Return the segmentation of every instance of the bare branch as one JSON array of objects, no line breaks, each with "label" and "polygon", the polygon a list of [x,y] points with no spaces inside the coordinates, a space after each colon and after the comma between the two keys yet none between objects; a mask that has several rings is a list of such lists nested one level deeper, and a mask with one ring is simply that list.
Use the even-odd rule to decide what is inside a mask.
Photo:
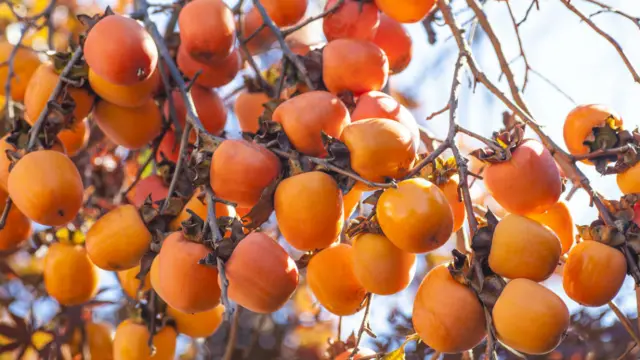
[{"label": "bare branch", "polygon": [[614,13],[624,17],[632,21],[640,30],[640,17],[635,17],[631,15],[617,9],[601,2],[597,0],[583,0],[585,1],[599,6],[603,9],[593,14],[589,17],[604,13]]}]

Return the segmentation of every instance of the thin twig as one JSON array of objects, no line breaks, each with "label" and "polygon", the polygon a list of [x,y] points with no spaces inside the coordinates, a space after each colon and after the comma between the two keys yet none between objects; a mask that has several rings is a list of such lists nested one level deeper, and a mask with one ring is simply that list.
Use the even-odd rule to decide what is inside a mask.
[{"label": "thin twig", "polygon": [[508,9],[509,14],[513,25],[519,47],[520,55],[522,57],[525,67],[524,78],[523,80],[522,91],[524,94],[528,82],[529,76],[529,72],[531,68],[529,64],[528,59],[525,53],[523,44],[518,26],[510,2],[506,1],[505,3]]},{"label": "thin twig", "polygon": [[372,299],[373,297],[372,293],[367,293],[365,310],[361,324],[357,334],[356,341],[352,352],[348,358],[349,360],[353,359],[359,350],[359,345],[361,342],[363,335],[366,330],[365,330],[369,325],[369,317]]},{"label": "thin twig", "polygon": [[537,76],[562,95],[574,105],[577,105],[577,102],[569,95],[556,84],[547,77],[539,72],[533,68],[529,68],[529,71],[533,74]]},{"label": "thin twig", "polygon": [[598,14],[605,13],[614,13],[624,17],[632,21],[640,30],[640,17],[635,17],[620,10],[615,8],[596,0],[582,0],[599,6],[603,9],[590,16],[592,17]]},{"label": "thin twig", "polygon": [[317,15],[310,17],[296,25],[287,29],[282,31],[282,36],[286,38],[286,37],[311,23],[315,21],[323,18],[330,14],[334,13],[343,4],[345,0],[338,0],[332,7],[328,9]]},{"label": "thin twig", "polygon": [[0,218],[0,229],[1,231],[4,227],[6,223],[7,218],[12,206],[12,201],[10,197],[7,197],[4,208],[2,214]]},{"label": "thin twig", "polygon": [[236,342],[239,323],[239,314],[242,308],[239,305],[238,308],[235,312],[230,325],[229,337],[225,348],[225,352],[224,356],[222,360],[231,360],[234,352]]},{"label": "thin twig", "polygon": [[167,196],[159,212],[162,214],[166,209],[169,204],[171,198],[175,189],[183,164],[187,155],[186,152],[188,148],[189,141],[189,137],[191,130],[191,123],[186,122],[181,138],[178,157],[172,177],[168,191]]},{"label": "thin twig", "polygon": [[416,175],[426,166],[433,162],[440,155],[446,150],[451,147],[451,143],[449,138],[448,138],[443,142],[433,151],[425,158],[420,161],[417,165],[413,167],[409,173],[404,178],[410,178]]},{"label": "thin twig", "polygon": [[[223,238],[221,233],[217,224],[217,218],[215,208],[216,199],[212,189],[208,186],[206,187],[207,205],[207,222],[212,233],[213,237],[214,245],[217,245]],[[227,278],[224,264],[222,259],[217,255],[217,268],[220,276],[221,290],[221,299],[222,303],[225,308],[225,318],[229,319],[234,311],[228,297],[228,287],[229,283]]]},{"label": "thin twig", "polygon": [[517,27],[519,27],[527,20],[530,13],[534,7],[535,4],[538,11],[539,10],[539,6],[538,5],[537,0],[532,0],[529,6],[526,11],[525,15],[522,20],[517,23]]},{"label": "thin twig", "polygon": [[575,161],[585,160],[588,159],[593,159],[603,157],[608,157],[614,155],[621,154],[629,151],[632,149],[629,145],[625,145],[620,147],[608,149],[599,149],[587,154],[574,155],[572,156]]},{"label": "thin twig", "polygon": [[437,116],[444,113],[445,112],[449,110],[449,104],[446,105],[446,106],[441,109],[430,114],[426,119],[427,121],[432,119]]},{"label": "thin twig", "polygon": [[456,124],[456,131],[464,134],[482,142],[490,148],[495,151],[500,152],[502,151],[502,148],[494,141],[478,134],[471,131]]},{"label": "thin twig", "polygon": [[613,301],[609,301],[608,305],[614,313],[620,322],[632,338],[636,343],[636,344],[640,345],[640,340],[633,327],[630,320],[622,312]]}]

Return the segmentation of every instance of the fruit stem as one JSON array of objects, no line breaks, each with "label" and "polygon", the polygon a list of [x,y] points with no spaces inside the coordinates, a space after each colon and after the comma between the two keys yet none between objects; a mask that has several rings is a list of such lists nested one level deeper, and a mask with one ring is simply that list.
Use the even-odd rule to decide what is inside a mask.
[{"label": "fruit stem", "polygon": [[373,294],[368,292],[365,297],[366,305],[361,324],[359,329],[354,347],[352,352],[348,358],[350,360],[354,358],[357,353],[359,349],[359,345],[362,339],[364,333],[369,326],[369,318],[370,310]]}]

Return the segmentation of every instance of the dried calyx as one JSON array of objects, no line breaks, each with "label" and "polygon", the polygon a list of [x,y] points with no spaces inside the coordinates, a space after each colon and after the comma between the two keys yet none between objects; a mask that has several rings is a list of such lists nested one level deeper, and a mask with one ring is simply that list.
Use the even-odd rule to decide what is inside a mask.
[{"label": "dried calyx", "polygon": [[511,160],[512,153],[523,141],[525,128],[523,124],[518,123],[508,130],[502,130],[493,134],[492,139],[492,146],[482,149],[477,149],[469,154],[480,160],[487,163],[499,163]]}]

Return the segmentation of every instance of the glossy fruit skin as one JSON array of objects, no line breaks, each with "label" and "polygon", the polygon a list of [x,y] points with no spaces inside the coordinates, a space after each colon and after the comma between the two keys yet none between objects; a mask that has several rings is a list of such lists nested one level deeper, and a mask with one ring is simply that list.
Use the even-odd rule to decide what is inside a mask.
[{"label": "glossy fruit skin", "polygon": [[[12,250],[19,246],[23,242],[31,235],[31,221],[23,214],[20,211],[17,207],[13,206],[9,211],[4,227],[0,231],[0,251]],[[4,209],[8,195],[5,191],[0,190],[0,211],[4,211]]]},{"label": "glossy fruit skin", "polygon": [[209,88],[222,86],[231,82],[242,68],[242,60],[241,55],[238,49],[234,49],[229,55],[224,58],[214,61],[210,61],[205,64],[194,59],[181,47],[178,52],[177,59],[177,64],[180,70],[189,78],[193,79],[198,71],[202,71],[196,80],[196,84]]},{"label": "glossy fruit skin", "polygon": [[274,197],[274,205],[276,217],[282,234],[289,244],[300,251],[309,251],[328,247],[337,240],[343,227],[343,202],[342,193],[334,179],[326,173],[319,171],[313,171],[292,176],[283,180],[277,187]]},{"label": "glossy fruit skin", "polygon": [[617,184],[622,193],[625,194],[640,193],[640,162],[632,167],[621,173],[617,174],[616,178]]},{"label": "glossy fruit skin", "polygon": [[[15,76],[11,80],[11,96],[14,101],[22,102],[24,100],[25,92],[31,77],[40,65],[40,61],[37,54],[33,51],[29,49],[20,47],[16,52],[13,63]],[[0,41],[0,63],[8,61],[13,50],[14,46],[5,40]],[[9,74],[9,69],[7,65],[0,67],[0,83],[6,84]],[[6,96],[5,86],[1,86],[0,95]]]},{"label": "glossy fruit skin", "polygon": [[338,39],[328,43],[323,50],[323,80],[327,88],[331,93],[338,94],[349,90],[357,96],[369,91],[382,89],[387,81],[389,72],[389,63],[386,55],[378,46],[368,41],[352,39]]},{"label": "glossy fruit skin", "polygon": [[[156,157],[156,162],[159,163],[162,161],[167,160],[172,162],[176,164],[180,155],[180,138],[176,138],[176,132],[173,128],[169,128],[164,135],[160,143]],[[187,147],[187,155],[191,149],[188,148]]]},{"label": "glossy fruit skin", "polygon": [[466,211],[464,203],[462,200],[458,190],[459,186],[459,175],[454,175],[445,182],[439,185],[439,187],[444,193],[451,208],[453,216],[453,233],[461,229],[463,225],[466,218]]},{"label": "glossy fruit skin", "polygon": [[83,200],[83,186],[82,179],[76,166],[65,154],[52,150],[41,150],[26,154],[15,165],[9,175],[8,182],[8,193],[16,207],[30,219],[42,225],[57,226],[66,224],[75,218],[82,206]]},{"label": "glossy fruit skin", "polygon": [[158,51],[152,38],[140,23],[133,19],[119,15],[111,15],[104,18],[91,28],[84,44],[84,56],[89,67],[98,75],[111,83],[124,86],[137,84],[149,78],[156,68],[158,61]]},{"label": "glossy fruit skin", "polygon": [[545,280],[551,276],[559,261],[562,250],[560,240],[556,234],[549,228],[529,218],[514,214],[508,214],[499,222],[494,231],[489,258],[489,265],[493,271],[501,276],[511,279],[524,278],[539,282]]},{"label": "glossy fruit skin", "polygon": [[358,206],[364,192],[363,190],[353,187],[350,191],[343,195],[343,209],[344,209],[343,213],[345,223],[349,219],[354,212]]},{"label": "glossy fruit skin", "polygon": [[542,214],[531,214],[526,216],[548,227],[557,235],[561,242],[562,248],[562,254],[567,253],[573,245],[575,241],[575,228],[573,219],[567,205],[564,201],[559,201]]},{"label": "glossy fruit skin", "polygon": [[[583,144],[583,142],[593,136],[592,129],[596,127],[603,127],[607,121],[611,121],[617,128],[623,126],[623,121],[619,115],[609,108],[603,105],[594,104],[576,106],[567,116],[564,123],[563,134],[567,148],[572,155],[580,155],[589,153],[589,147]],[[584,163],[592,164],[589,160]]]},{"label": "glossy fruit skin", "polygon": [[413,325],[420,338],[430,347],[437,351],[445,353],[459,353],[471,349],[483,340],[486,334],[485,329],[485,317],[483,307],[474,292],[469,288],[459,283],[452,277],[446,264],[442,264],[429,271],[422,281],[416,293],[413,308]]},{"label": "glossy fruit skin", "polygon": [[160,69],[156,68],[149,78],[131,85],[120,85],[112,83],[101,77],[90,68],[88,77],[91,87],[99,97],[113,104],[124,107],[139,107],[143,105],[152,98],[155,91],[161,82]]},{"label": "glossy fruit skin", "polygon": [[294,25],[303,18],[307,8],[307,0],[265,0],[261,2],[270,18],[274,21],[275,24],[281,27]]},{"label": "glossy fruit skin", "polygon": [[254,93],[246,91],[242,91],[238,96],[234,104],[234,112],[239,122],[240,128],[243,132],[247,132],[256,133],[259,128],[259,118],[263,113],[265,109],[263,105],[267,103],[270,99],[268,95],[262,92],[258,92]]},{"label": "glossy fruit skin", "polygon": [[389,62],[390,73],[396,74],[401,72],[407,68],[412,58],[412,52],[413,46],[411,37],[401,23],[384,14],[380,15],[380,24],[373,40],[372,41],[384,51],[388,58]]},{"label": "glossy fruit skin", "polygon": [[247,140],[225,140],[216,150],[213,155],[210,173],[210,178],[212,189],[217,196],[237,204],[242,207],[253,207],[258,201],[264,189],[272,183],[279,175],[281,168],[280,160],[270,151]]},{"label": "glossy fruit skin", "polygon": [[146,324],[138,323],[131,319],[127,319],[120,323],[116,330],[114,340],[114,360],[173,360],[176,347],[177,332],[172,326],[166,326],[159,330],[153,337],[153,344],[156,349],[155,354],[151,357],[151,348],[148,346],[149,334]]},{"label": "glossy fruit skin", "polygon": [[[207,205],[206,198],[200,200],[200,191],[198,191],[192,195],[192,196],[178,215],[169,223],[169,231],[179,231],[182,227],[182,222],[188,220],[191,216],[187,210],[191,210],[203,220],[206,221],[207,217]],[[235,211],[233,207],[216,201],[215,206],[215,213],[217,218],[228,216],[235,216]]]},{"label": "glossy fruit skin", "polygon": [[417,150],[420,145],[420,134],[418,125],[414,117],[409,110],[391,96],[379,91],[371,91],[361,95],[356,102],[356,106],[351,115],[352,122],[372,118],[378,118],[394,120],[406,126],[410,131],[414,141]]},{"label": "glossy fruit skin", "polygon": [[141,288],[140,285],[140,280],[136,278],[140,271],[140,266],[138,266],[125,270],[117,272],[117,276],[120,282],[120,284],[125,294],[127,294],[130,298],[134,299],[138,299],[138,290],[145,292],[151,288],[150,279],[150,272],[145,276],[144,281]]},{"label": "glossy fruit skin", "polygon": [[[347,0],[335,11],[327,15],[323,20],[323,31],[327,40],[330,41],[341,38],[350,38],[368,41],[372,41],[380,23],[380,16],[377,7],[372,3],[360,3],[355,0]],[[328,0],[325,6],[325,11],[334,7],[339,0]]]},{"label": "glossy fruit skin", "polygon": [[279,244],[265,233],[252,232],[240,242],[225,265],[226,272],[229,283],[228,292],[229,298],[246,308],[254,312],[267,314],[275,311],[284,306],[296,289],[299,279],[298,268],[293,260]]},{"label": "glossy fruit skin", "polygon": [[[113,329],[109,323],[91,322],[86,322],[85,325],[86,337],[86,341],[92,360],[113,360],[113,342],[111,335]],[[81,345],[82,337],[81,332],[77,328],[70,343],[72,355],[76,356],[82,353]]]},{"label": "glossy fruit skin", "polygon": [[59,243],[54,243],[49,248],[45,256],[44,263],[44,282],[47,293],[62,305],[69,306],[78,305],[86,302],[93,298],[97,293],[99,281],[97,268],[93,265],[86,253],[85,249],[81,247],[69,244]]},{"label": "glossy fruit skin", "polygon": [[[24,94],[24,101],[26,113],[26,120],[32,125],[36,122],[42,112],[45,108],[51,94],[59,81],[59,76],[55,71],[53,65],[49,63],[43,63],[37,69],[31,78]],[[82,121],[89,113],[92,109],[95,97],[85,89],[80,88],[76,88],[71,85],[67,85],[67,91],[75,103],[75,107],[73,111],[73,116],[76,121]]]},{"label": "glossy fruit skin", "polygon": [[436,1],[434,0],[375,0],[375,3],[382,12],[388,16],[402,23],[414,23],[421,20],[435,7]]},{"label": "glossy fruit skin", "polygon": [[[273,33],[267,28],[265,28],[257,33],[246,45],[251,55],[256,55],[268,50],[277,39]],[[263,22],[261,15],[255,7],[253,7],[243,15],[242,28],[242,32],[245,37],[256,32]]]},{"label": "glossy fruit skin", "polygon": [[403,290],[410,284],[414,274],[415,255],[410,253],[405,252],[393,245],[383,234],[363,233],[356,236],[353,241],[354,270],[359,281],[365,288],[369,292],[382,295],[391,295],[399,292]]},{"label": "glossy fruit skin", "polygon": [[152,202],[154,202],[165,199],[168,194],[168,186],[160,176],[154,174],[140,180],[131,190],[128,195],[128,199],[134,206],[139,207],[142,205],[150,195]]},{"label": "glossy fruit skin", "polygon": [[439,248],[449,239],[453,229],[453,215],[445,194],[434,184],[422,178],[414,178],[401,181],[396,189],[391,188],[384,191],[378,201],[376,208],[378,222],[384,233],[394,245],[405,251],[413,253],[423,253]]},{"label": "glossy fruit skin", "polygon": [[281,123],[287,136],[296,150],[310,156],[319,157],[325,157],[327,153],[324,147],[321,133],[324,132],[331,137],[339,138],[343,130],[350,122],[350,117],[346,107],[338,97],[326,91],[312,91],[294,97],[280,104],[273,113],[273,121]]},{"label": "glossy fruit skin", "polygon": [[542,144],[535,140],[527,139],[512,151],[512,158],[508,161],[487,166],[484,173],[484,182],[488,191],[503,208],[512,214],[524,215],[542,213],[559,201],[562,190],[562,185],[558,168],[551,154]]},{"label": "glossy fruit skin", "polygon": [[224,306],[219,305],[210,310],[194,314],[184,313],[170,307],[167,308],[167,314],[175,320],[176,326],[178,332],[193,338],[203,338],[212,335],[219,327],[223,320]]},{"label": "glossy fruit skin", "polygon": [[131,205],[122,205],[111,210],[96,221],[86,234],[86,247],[88,255],[97,266],[107,271],[117,271],[130,269],[138,265],[142,257],[149,249],[152,237],[135,206]]},{"label": "glossy fruit skin", "polygon": [[190,241],[180,232],[173,232],[165,239],[160,252],[157,256],[158,266],[158,283],[155,283],[153,273],[151,277],[152,285],[169,306],[186,313],[196,313],[212,309],[219,304],[221,291],[217,284],[218,272],[216,268],[201,265],[197,262],[211,252],[205,245]]},{"label": "glossy fruit skin", "polygon": [[357,279],[354,269],[354,262],[353,249],[350,245],[337,243],[321,251],[312,257],[307,268],[307,280],[309,287],[317,299],[327,310],[336,315],[345,316],[354,314],[362,308],[364,298],[366,294],[366,290]]},{"label": "glossy fruit skin", "polygon": [[350,359],[356,360],[360,359],[364,357],[371,356],[376,354],[376,352],[370,349],[366,348],[359,348],[356,354],[351,358],[350,357],[353,351],[353,349],[349,349],[342,353],[338,355],[335,359],[336,360],[348,360]]},{"label": "glossy fruit skin", "polygon": [[558,346],[569,326],[569,312],[564,302],[552,291],[537,283],[527,279],[514,279],[508,283],[498,298],[492,312],[494,325],[496,330],[498,339],[508,346],[520,352],[533,355],[548,353]]},{"label": "glossy fruit skin", "polygon": [[59,132],[57,136],[64,146],[65,150],[67,151],[67,155],[71,157],[76,155],[79,151],[83,149],[87,143],[90,134],[87,125],[87,119],[79,121],[78,120],[68,129],[63,129]]},{"label": "glossy fruit skin", "polygon": [[[211,134],[217,135],[221,133],[225,126],[227,117],[227,111],[221,98],[215,91],[198,85],[194,85],[191,90],[191,95],[199,118],[204,128]],[[179,123],[184,128],[186,121],[187,111],[182,96],[178,91],[174,91],[172,95]],[[196,142],[195,129],[190,135],[190,142]],[[166,115],[169,115],[168,101],[164,110]]]},{"label": "glossy fruit skin", "polygon": [[141,106],[136,108],[123,107],[104,101],[99,101],[93,113],[95,121],[99,127],[111,141],[118,145],[131,149],[139,149],[143,147],[160,134],[162,129],[162,115],[155,102],[151,99]]},{"label": "glossy fruit skin", "polygon": [[416,147],[410,132],[405,126],[393,120],[374,118],[354,122],[345,127],[340,139],[345,143],[350,152],[351,168],[366,180],[377,182],[382,182],[387,177],[398,179],[405,175],[411,167],[416,155]]},{"label": "glossy fruit skin", "polygon": [[616,249],[595,241],[583,241],[575,246],[570,252],[563,270],[563,287],[570,298],[584,306],[601,306],[606,304],[617,295],[626,277],[627,265],[623,253]]},{"label": "glossy fruit skin", "polygon": [[188,54],[195,60],[206,64],[207,63],[225,58],[231,53],[235,38],[235,25],[232,12],[222,0],[196,0],[187,4],[180,13],[178,22],[180,30],[181,40],[181,45]]}]

